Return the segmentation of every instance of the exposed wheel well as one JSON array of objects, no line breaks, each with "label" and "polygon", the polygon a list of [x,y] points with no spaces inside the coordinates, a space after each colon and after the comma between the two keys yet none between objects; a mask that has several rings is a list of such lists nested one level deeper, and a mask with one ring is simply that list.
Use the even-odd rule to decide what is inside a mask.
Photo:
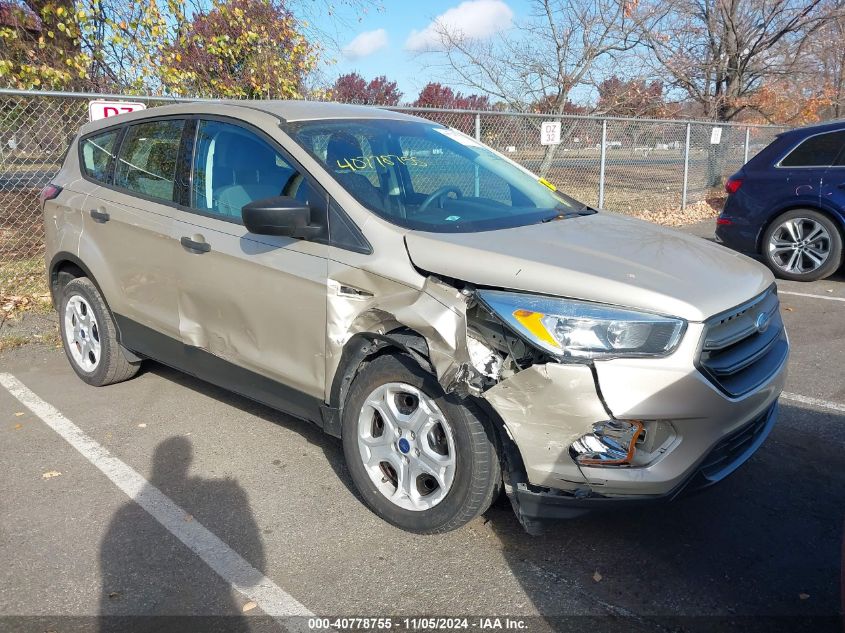
[{"label": "exposed wheel well", "polygon": [[781,210],[776,214],[772,215],[761,228],[758,234],[756,247],[759,254],[763,255],[763,239],[765,234],[768,229],[779,217],[788,212],[798,210],[808,210],[820,213],[832,221],[837,228],[841,236],[845,241],[845,227],[843,227],[842,219],[835,214],[819,206],[803,204],[797,204]]},{"label": "exposed wheel well", "polygon": [[334,435],[340,433],[340,415],[351,383],[364,366],[378,357],[387,354],[403,354],[411,357],[427,371],[433,371],[428,355],[428,346],[424,336],[408,328],[401,328],[384,334],[372,333],[360,333],[353,336],[344,347],[341,358],[334,376],[329,397],[329,409],[337,414],[331,425],[327,419],[325,430]]},{"label": "exposed wheel well", "polygon": [[[345,401],[350,387],[356,375],[369,363],[381,356],[391,354],[399,354],[410,356],[425,370],[433,374],[434,370],[428,356],[428,345],[424,337],[417,332],[408,328],[401,328],[384,334],[362,333],[354,335],[344,348],[342,356],[333,380],[328,407],[324,408],[323,431],[337,437],[341,436],[341,418]],[[527,482],[525,467],[518,448],[508,433],[500,416],[484,398],[473,398],[472,405],[488,418],[495,433],[495,441],[500,457],[502,469],[507,473],[509,483]]]}]

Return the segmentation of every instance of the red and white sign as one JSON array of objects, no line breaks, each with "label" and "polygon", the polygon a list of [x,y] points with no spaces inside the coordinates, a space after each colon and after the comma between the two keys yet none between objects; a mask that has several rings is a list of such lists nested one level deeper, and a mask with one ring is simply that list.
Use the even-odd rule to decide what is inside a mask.
[{"label": "red and white sign", "polygon": [[144,110],[146,108],[145,104],[136,102],[126,102],[97,100],[89,101],[89,120],[93,121],[102,119],[140,110]]}]

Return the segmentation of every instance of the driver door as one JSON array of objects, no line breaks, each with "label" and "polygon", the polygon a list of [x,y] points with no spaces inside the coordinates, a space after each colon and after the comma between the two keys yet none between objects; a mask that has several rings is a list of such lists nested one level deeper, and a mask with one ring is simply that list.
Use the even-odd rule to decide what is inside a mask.
[{"label": "driver door", "polygon": [[[241,208],[252,201],[288,194],[312,206],[312,218],[325,227],[326,194],[295,167],[282,149],[255,129],[229,121],[199,119],[193,146],[188,205],[177,210],[172,237],[182,246],[178,272],[178,305],[180,336],[187,346],[208,352],[223,361],[291,388],[291,403],[280,405],[263,396],[257,398],[301,417],[311,418],[301,395],[323,398],[325,375],[326,296],[328,247],[325,240],[308,241],[278,236],[255,235],[248,232],[241,221]],[[273,386],[233,370],[228,388],[245,394],[255,386],[270,394],[279,391]],[[212,382],[226,382],[225,373],[218,372]]]}]

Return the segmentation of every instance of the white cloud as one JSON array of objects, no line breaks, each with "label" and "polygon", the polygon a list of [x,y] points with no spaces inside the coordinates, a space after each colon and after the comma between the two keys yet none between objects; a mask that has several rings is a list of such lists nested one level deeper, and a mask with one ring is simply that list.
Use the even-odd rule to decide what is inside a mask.
[{"label": "white cloud", "polygon": [[376,30],[363,32],[358,35],[342,49],[344,57],[350,60],[356,60],[370,55],[384,48],[388,45],[388,36],[385,29],[378,29]]},{"label": "white cloud", "polygon": [[467,0],[436,17],[423,31],[412,31],[405,44],[406,49],[413,51],[422,51],[442,48],[443,44],[441,32],[446,31],[474,39],[485,39],[500,31],[510,27],[514,13],[503,0]]}]

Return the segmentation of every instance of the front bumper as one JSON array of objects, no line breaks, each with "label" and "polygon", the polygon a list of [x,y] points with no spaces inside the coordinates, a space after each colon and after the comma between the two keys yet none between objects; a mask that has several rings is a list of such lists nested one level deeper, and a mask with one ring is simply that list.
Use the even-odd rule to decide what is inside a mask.
[{"label": "front bumper", "polygon": [[[663,359],[619,359],[594,363],[594,367],[551,363],[527,369],[487,390],[483,396],[499,415],[521,455],[527,480],[510,492],[529,505],[549,505],[546,493],[555,498],[554,503],[570,508],[616,501],[638,501],[670,498],[686,487],[720,446],[758,421],[765,419],[764,432],[755,436],[748,453],[730,457],[730,471],[739,466],[762,442],[775,420],[775,404],[786,379],[786,358],[773,370],[766,381],[747,394],[734,398],[723,392],[695,367],[705,325],[690,323],[684,341],[675,353]],[[611,418],[643,421],[652,431],[653,445],[637,450],[646,457],[630,466],[604,467],[578,465],[569,452],[571,443],[589,431],[594,423]],[[711,481],[716,481],[727,473],[719,475],[710,465]]]},{"label": "front bumper", "polygon": [[538,521],[566,519],[575,517],[589,511],[602,510],[645,505],[672,500],[687,493],[705,488],[720,481],[732,473],[751,457],[770,433],[778,418],[778,405],[776,401],[765,413],[731,434],[714,447],[679,485],[665,493],[657,495],[602,496],[597,494],[578,497],[559,491],[544,489],[521,483],[512,486],[511,492],[522,521],[529,525]]}]

